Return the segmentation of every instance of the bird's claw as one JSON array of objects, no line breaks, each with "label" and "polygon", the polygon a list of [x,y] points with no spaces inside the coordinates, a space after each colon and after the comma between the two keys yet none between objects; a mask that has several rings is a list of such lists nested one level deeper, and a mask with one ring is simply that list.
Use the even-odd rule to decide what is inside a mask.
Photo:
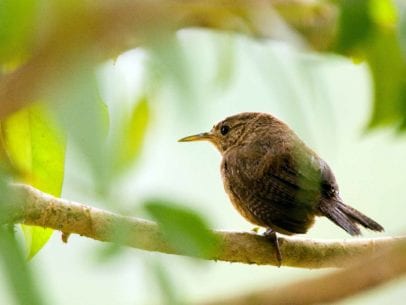
[{"label": "bird's claw", "polygon": [[278,261],[278,267],[281,267],[282,263],[282,256],[280,250],[278,238],[276,234],[276,232],[271,229],[267,229],[263,235],[269,240],[271,241],[275,248],[277,263]]}]

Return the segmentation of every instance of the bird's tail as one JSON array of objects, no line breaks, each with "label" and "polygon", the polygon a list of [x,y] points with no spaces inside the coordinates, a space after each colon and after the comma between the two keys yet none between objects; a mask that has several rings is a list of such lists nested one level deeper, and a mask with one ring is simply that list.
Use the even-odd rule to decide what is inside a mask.
[{"label": "bird's tail", "polygon": [[330,199],[328,200],[322,200],[319,206],[319,211],[333,222],[339,226],[351,235],[360,235],[361,233],[359,226],[360,225],[368,229],[375,231],[383,231],[384,229],[382,226],[370,218],[353,208],[345,204],[341,201],[337,199]]}]

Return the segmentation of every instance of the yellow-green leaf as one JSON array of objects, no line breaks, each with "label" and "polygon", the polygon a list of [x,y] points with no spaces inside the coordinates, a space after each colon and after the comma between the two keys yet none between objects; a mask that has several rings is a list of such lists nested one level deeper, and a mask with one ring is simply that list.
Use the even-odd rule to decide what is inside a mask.
[{"label": "yellow-green leaf", "polygon": [[124,123],[121,134],[117,136],[120,143],[116,144],[117,148],[117,153],[116,168],[119,172],[126,168],[139,156],[142,146],[150,118],[150,111],[148,101],[146,97],[142,97],[137,103],[132,111],[131,116]]},{"label": "yellow-green leaf", "polygon": [[381,26],[395,28],[396,24],[398,21],[398,17],[395,5],[392,0],[370,0],[370,14],[375,23]]},{"label": "yellow-green leaf", "polygon": [[33,39],[36,28],[39,9],[40,5],[40,1],[34,0],[2,0],[0,4],[0,61],[1,63],[12,61],[26,54],[34,43],[36,39]]},{"label": "yellow-green leaf", "polygon": [[[39,189],[55,196],[60,196],[63,182],[65,153],[65,140],[46,108],[40,104],[36,104],[12,115],[2,122],[2,137],[4,148],[8,156],[9,160],[18,173],[16,180],[30,184]],[[29,258],[33,257],[45,244],[52,234],[52,230],[42,228],[23,226],[24,234],[27,242]]]}]

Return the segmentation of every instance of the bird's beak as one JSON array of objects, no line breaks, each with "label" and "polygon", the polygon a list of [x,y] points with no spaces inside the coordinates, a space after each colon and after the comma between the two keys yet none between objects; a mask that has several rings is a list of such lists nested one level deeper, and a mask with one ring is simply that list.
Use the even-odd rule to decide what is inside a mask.
[{"label": "bird's beak", "polygon": [[190,136],[185,137],[178,140],[178,142],[182,142],[199,141],[212,141],[213,139],[213,134],[212,134],[208,132],[203,132],[205,133],[202,133]]}]

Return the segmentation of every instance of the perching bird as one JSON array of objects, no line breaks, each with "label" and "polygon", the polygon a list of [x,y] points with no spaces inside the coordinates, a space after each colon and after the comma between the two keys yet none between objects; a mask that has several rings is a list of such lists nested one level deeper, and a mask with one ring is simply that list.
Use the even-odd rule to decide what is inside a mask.
[{"label": "perching bird", "polygon": [[218,123],[208,132],[198,134],[180,139],[181,142],[206,140],[214,144],[222,155],[221,172],[225,189],[234,207],[250,222],[267,229],[266,234],[275,244],[278,262],[281,263],[281,256],[276,232],[288,235],[306,233],[313,224],[316,216],[325,216],[351,235],[361,235],[359,226],[376,231],[384,231],[383,227],[375,221],[353,208],[345,204],[341,198],[336,180],[328,164],[302,142],[296,134],[286,124],[269,114],[262,113],[246,112],[229,117]]}]

